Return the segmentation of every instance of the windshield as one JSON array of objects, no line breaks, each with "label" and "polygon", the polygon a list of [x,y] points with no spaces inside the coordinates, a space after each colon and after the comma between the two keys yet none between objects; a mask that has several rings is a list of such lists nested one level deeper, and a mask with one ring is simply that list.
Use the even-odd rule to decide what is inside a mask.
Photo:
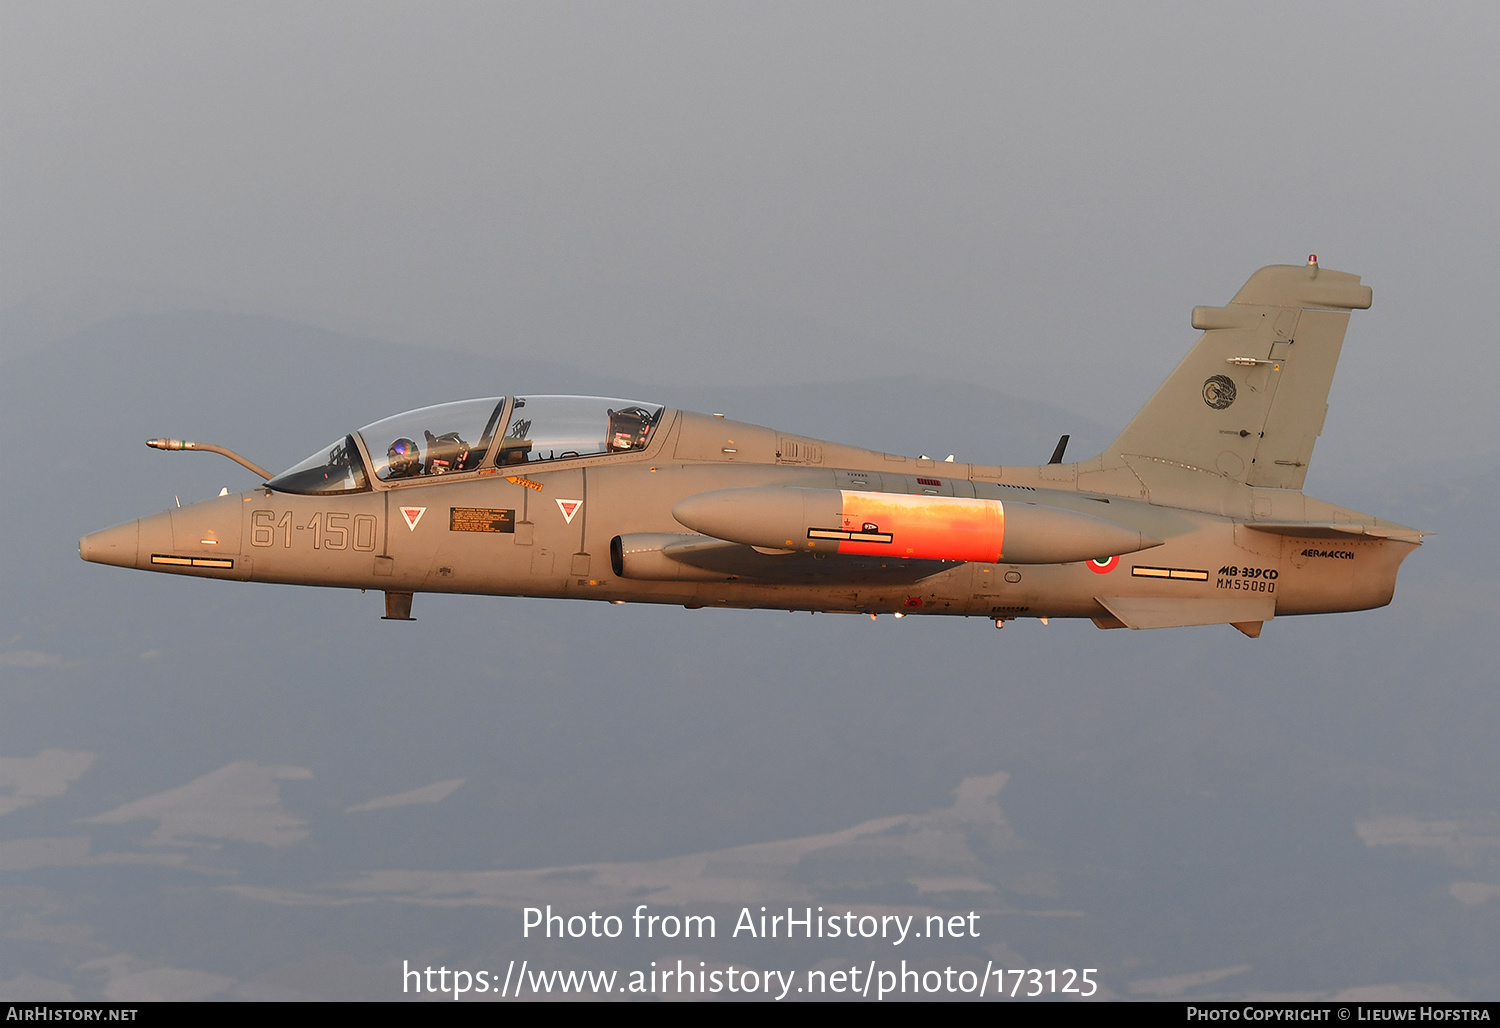
[{"label": "windshield", "polygon": [[268,482],[269,488],[286,493],[315,494],[364,491],[370,488],[363,461],[352,436],[347,436],[331,446],[321,449],[308,458]]},{"label": "windshield", "polygon": [[621,399],[572,396],[534,396],[516,398],[497,461],[502,466],[639,450],[646,446],[663,410],[662,406]]},{"label": "windshield", "polygon": [[505,403],[504,398],[491,397],[443,404],[406,412],[363,427],[359,432],[371,457],[376,477],[383,481],[429,477],[477,470],[489,446]]}]

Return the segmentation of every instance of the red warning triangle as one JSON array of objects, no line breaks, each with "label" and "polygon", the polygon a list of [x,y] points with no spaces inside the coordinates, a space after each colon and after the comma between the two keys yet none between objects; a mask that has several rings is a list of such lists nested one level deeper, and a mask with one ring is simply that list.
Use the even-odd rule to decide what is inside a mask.
[{"label": "red warning triangle", "polygon": [[426,507],[401,507],[400,511],[410,530],[414,530],[425,512]]},{"label": "red warning triangle", "polygon": [[570,524],[574,516],[582,505],[582,500],[575,500],[558,498],[556,501],[565,519],[566,523]]}]

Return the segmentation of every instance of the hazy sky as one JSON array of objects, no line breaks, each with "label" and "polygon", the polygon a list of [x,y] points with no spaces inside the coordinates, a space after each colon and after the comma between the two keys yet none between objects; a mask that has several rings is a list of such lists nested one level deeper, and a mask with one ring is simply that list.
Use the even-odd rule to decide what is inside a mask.
[{"label": "hazy sky", "polygon": [[1495,380],[1500,366],[1478,312],[1500,254],[1500,136],[1492,128],[1500,81],[1500,14],[1493,5],[711,4],[5,3],[0,46],[3,104],[0,306],[77,279],[120,279],[224,298],[224,305],[259,311],[321,311],[388,338],[593,363],[670,386],[729,372],[741,381],[847,377],[850,369],[923,370],[1050,398],[1119,422],[1133,412],[1191,343],[1190,306],[1225,302],[1258,265],[1320,259],[1375,286],[1376,310],[1357,316],[1335,400],[1360,431],[1375,429],[1393,404],[1428,410],[1403,444],[1463,452],[1493,447],[1477,406],[1452,403],[1454,374]]}]

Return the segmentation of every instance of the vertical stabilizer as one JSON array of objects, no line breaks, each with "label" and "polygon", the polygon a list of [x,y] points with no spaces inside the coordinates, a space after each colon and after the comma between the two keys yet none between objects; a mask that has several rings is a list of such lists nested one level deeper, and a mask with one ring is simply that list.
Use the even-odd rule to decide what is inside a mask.
[{"label": "vertical stabilizer", "polygon": [[[1327,397],[1351,311],[1371,306],[1371,290],[1354,275],[1320,269],[1313,257],[1306,266],[1269,266],[1256,272],[1226,307],[1195,307],[1191,323],[1204,335],[1102,457],[1103,466],[1126,464],[1149,485],[1154,467],[1186,468],[1252,486],[1300,489],[1327,410]],[[1205,480],[1205,491],[1222,486]]]}]

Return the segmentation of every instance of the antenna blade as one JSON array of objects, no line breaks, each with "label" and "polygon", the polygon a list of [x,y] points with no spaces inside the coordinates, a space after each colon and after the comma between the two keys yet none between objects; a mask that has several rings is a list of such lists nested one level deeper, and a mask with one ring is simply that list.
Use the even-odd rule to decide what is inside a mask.
[{"label": "antenna blade", "polygon": [[1062,459],[1067,445],[1070,438],[1070,434],[1063,434],[1060,439],[1048,463],[1048,464],[1053,465],[1062,463]]}]

